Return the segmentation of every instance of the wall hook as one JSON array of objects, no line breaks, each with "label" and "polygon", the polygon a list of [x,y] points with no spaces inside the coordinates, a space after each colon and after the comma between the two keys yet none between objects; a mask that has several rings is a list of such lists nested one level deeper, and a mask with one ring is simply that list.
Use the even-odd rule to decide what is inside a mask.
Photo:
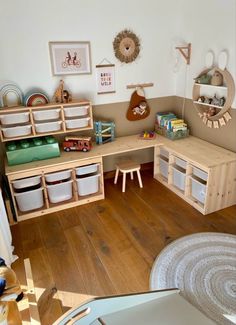
[{"label": "wall hook", "polygon": [[191,54],[191,43],[190,43],[186,46],[179,46],[175,48],[180,51],[180,52],[184,57],[186,61],[186,62],[189,66],[190,62]]}]

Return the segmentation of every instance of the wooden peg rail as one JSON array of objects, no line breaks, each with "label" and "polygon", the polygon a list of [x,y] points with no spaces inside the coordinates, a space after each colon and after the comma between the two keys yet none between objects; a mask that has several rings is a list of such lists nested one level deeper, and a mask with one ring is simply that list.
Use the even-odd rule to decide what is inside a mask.
[{"label": "wooden peg rail", "polygon": [[188,66],[190,64],[191,52],[191,43],[190,43],[186,46],[180,46],[175,48],[180,51],[180,52],[184,57]]},{"label": "wooden peg rail", "polygon": [[130,89],[140,87],[144,88],[145,87],[153,87],[154,85],[154,83],[144,83],[140,84],[133,84],[127,85],[127,87],[125,88]]}]

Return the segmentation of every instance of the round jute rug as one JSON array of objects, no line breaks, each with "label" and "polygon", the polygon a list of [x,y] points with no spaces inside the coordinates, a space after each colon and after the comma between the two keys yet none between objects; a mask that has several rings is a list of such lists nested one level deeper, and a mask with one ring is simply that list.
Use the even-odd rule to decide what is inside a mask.
[{"label": "round jute rug", "polygon": [[217,233],[199,233],[183,237],[173,242],[166,247],[155,260],[151,273],[150,280],[150,286],[151,290],[155,290],[171,288],[179,288],[183,296],[193,305],[218,324],[223,325],[236,324],[236,235]]}]

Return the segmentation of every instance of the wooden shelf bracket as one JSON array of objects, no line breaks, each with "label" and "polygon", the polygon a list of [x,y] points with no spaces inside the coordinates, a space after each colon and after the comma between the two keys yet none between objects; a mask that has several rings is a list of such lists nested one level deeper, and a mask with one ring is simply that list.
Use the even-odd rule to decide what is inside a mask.
[{"label": "wooden shelf bracket", "polygon": [[134,84],[130,84],[125,87],[128,89],[129,89],[141,87],[141,88],[148,87],[153,87],[154,85],[154,83],[150,82],[151,83],[146,83]]},{"label": "wooden shelf bracket", "polygon": [[191,43],[190,43],[186,46],[179,46],[175,48],[180,51],[181,55],[182,54],[186,61],[187,65],[191,64],[190,63],[191,53]]}]

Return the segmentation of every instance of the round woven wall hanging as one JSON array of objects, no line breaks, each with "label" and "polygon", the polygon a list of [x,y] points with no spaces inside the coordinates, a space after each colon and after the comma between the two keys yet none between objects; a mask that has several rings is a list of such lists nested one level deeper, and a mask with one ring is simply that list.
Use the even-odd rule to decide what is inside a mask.
[{"label": "round woven wall hanging", "polygon": [[122,31],[114,38],[113,45],[115,55],[119,61],[127,63],[133,62],[136,59],[139,54],[140,50],[140,43],[139,38],[131,31],[126,29]]}]

